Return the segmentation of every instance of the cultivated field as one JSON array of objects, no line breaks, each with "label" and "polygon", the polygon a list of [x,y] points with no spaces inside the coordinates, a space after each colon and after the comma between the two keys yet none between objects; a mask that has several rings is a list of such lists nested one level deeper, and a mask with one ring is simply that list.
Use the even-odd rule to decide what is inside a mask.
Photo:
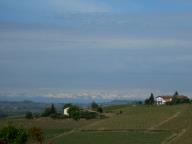
[{"label": "cultivated field", "polygon": [[109,107],[105,108],[108,118],[97,120],[84,120],[76,121],[67,119],[63,120],[53,120],[49,118],[45,118],[30,120],[26,120],[21,118],[13,119],[4,119],[0,120],[0,128],[4,125],[9,121],[18,126],[21,125],[25,127],[29,127],[36,126],[42,128],[44,132],[45,138],[45,142],[51,142],[55,144],[72,144],[76,143],[81,144],[111,144],[115,143],[122,144],[192,144],[192,105],[165,106],[146,106],[140,105],[136,106],[128,105],[126,106],[117,106]]}]

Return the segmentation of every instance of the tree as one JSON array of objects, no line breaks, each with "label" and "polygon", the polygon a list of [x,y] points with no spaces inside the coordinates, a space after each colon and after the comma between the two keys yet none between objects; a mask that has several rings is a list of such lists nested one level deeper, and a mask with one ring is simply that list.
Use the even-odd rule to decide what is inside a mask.
[{"label": "tree", "polygon": [[33,119],[33,115],[32,112],[28,112],[25,114],[25,118],[28,119]]},{"label": "tree", "polygon": [[153,105],[155,102],[153,93],[152,92],[149,98],[145,100],[145,104],[149,105]]},{"label": "tree", "polygon": [[67,108],[72,106],[72,104],[70,103],[66,103],[63,107],[63,109]]},{"label": "tree", "polygon": [[149,99],[149,102],[152,106],[155,102],[153,93],[152,92]]},{"label": "tree", "polygon": [[103,113],[103,111],[102,107],[99,106],[97,109],[97,112],[102,113]]},{"label": "tree", "polygon": [[53,103],[51,106],[50,113],[53,114],[57,113],[56,110],[55,106],[54,105]]},{"label": "tree", "polygon": [[55,107],[53,103],[51,106],[51,107],[46,108],[42,114],[42,116],[46,117],[49,116],[56,114],[57,114],[56,108]]},{"label": "tree", "polygon": [[100,106],[95,102],[93,101],[91,104],[91,109],[96,110],[98,110],[96,109]]},{"label": "tree", "polygon": [[81,117],[80,110],[81,109],[77,106],[74,105],[70,107],[68,111],[69,115],[69,117],[74,119],[75,120],[79,120]]},{"label": "tree", "polygon": [[173,96],[178,96],[179,95],[178,91],[176,91]]}]

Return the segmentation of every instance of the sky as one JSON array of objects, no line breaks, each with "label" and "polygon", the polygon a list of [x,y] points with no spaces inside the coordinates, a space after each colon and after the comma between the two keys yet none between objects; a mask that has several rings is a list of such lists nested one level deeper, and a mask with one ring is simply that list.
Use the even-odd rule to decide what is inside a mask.
[{"label": "sky", "polygon": [[192,83],[192,40],[192,1],[190,0],[122,0],[19,0],[0,0],[0,96],[26,95],[25,96],[41,95],[54,97],[55,96],[65,97],[66,96],[91,96],[102,95],[102,98],[122,98],[139,98],[147,96],[151,92],[158,94],[171,94],[177,90],[182,93],[188,95],[192,95],[191,87]]}]

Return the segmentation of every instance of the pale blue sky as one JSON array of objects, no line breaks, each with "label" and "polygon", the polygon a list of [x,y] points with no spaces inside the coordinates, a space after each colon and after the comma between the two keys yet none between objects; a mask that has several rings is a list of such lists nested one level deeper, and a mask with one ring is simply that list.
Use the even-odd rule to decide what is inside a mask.
[{"label": "pale blue sky", "polygon": [[150,0],[68,0],[0,0],[0,90],[9,89],[15,90],[20,89],[50,88],[71,89],[147,89],[167,91],[173,91],[178,90],[182,92],[191,92],[192,78],[191,74],[192,72],[192,18],[192,1],[188,0],[157,0],[159,1]]}]

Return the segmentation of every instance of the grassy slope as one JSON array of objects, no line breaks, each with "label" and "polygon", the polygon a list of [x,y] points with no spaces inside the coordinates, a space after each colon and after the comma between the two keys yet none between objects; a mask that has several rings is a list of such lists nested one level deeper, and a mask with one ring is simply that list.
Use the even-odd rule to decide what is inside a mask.
[{"label": "grassy slope", "polygon": [[186,106],[181,106],[178,108],[181,112],[179,116],[176,118],[166,123],[159,127],[159,128],[164,129],[172,130],[176,132],[177,133],[177,137],[169,143],[174,144],[191,144],[192,142],[192,105],[184,105]]},{"label": "grassy slope", "polygon": [[70,135],[66,135],[55,141],[55,143],[60,144],[66,143],[67,144],[107,144],[117,144],[115,143],[122,144],[159,144],[170,134],[168,133],[151,133],[133,132],[77,132],[75,133]]},{"label": "grassy slope", "polygon": [[[106,129],[147,129],[157,124],[178,112],[179,110],[177,106],[168,107],[166,106],[159,107],[153,106],[135,106],[137,107],[131,106],[127,106],[129,107],[121,107],[123,108],[118,107],[117,109],[111,110],[114,114],[112,117],[105,119],[93,125],[86,127],[86,129],[101,129],[99,130]],[[117,114],[120,110],[124,112],[121,114]]]},{"label": "grassy slope", "polygon": [[[65,143],[69,144],[73,143],[94,144],[108,144],[112,143],[127,144],[131,143],[138,144],[160,144],[173,134],[176,136],[167,143],[172,144],[191,144],[192,140],[192,105],[182,105],[178,106],[163,106],[159,107],[153,106],[121,106],[109,107],[104,110],[113,112],[111,113],[109,118],[101,120],[93,120],[89,121],[85,120],[81,120],[77,122],[72,120],[63,120],[41,119],[36,120],[14,119],[10,120],[17,125],[22,125],[26,127],[36,126],[42,128],[45,133],[46,139],[52,138],[56,138],[52,140],[56,143]],[[150,132],[146,130],[153,129],[160,130],[169,130],[168,132],[164,131],[160,132]],[[0,128],[6,124],[6,120],[0,120]],[[122,114],[118,114],[120,110],[124,112]],[[130,129],[134,129],[136,131],[130,131]],[[91,130],[93,131],[86,131]]]},{"label": "grassy slope", "polygon": [[19,127],[24,127],[28,128],[33,127],[39,127],[44,130],[43,131],[45,135],[45,139],[48,139],[53,137],[61,133],[67,132],[73,129],[76,129],[88,124],[92,123],[95,120],[89,121],[85,120],[81,120],[77,122],[73,120],[56,120],[48,118],[42,118],[40,119],[33,120],[19,119],[6,119],[0,120],[0,128],[1,128],[7,124],[7,123],[11,123]]}]

